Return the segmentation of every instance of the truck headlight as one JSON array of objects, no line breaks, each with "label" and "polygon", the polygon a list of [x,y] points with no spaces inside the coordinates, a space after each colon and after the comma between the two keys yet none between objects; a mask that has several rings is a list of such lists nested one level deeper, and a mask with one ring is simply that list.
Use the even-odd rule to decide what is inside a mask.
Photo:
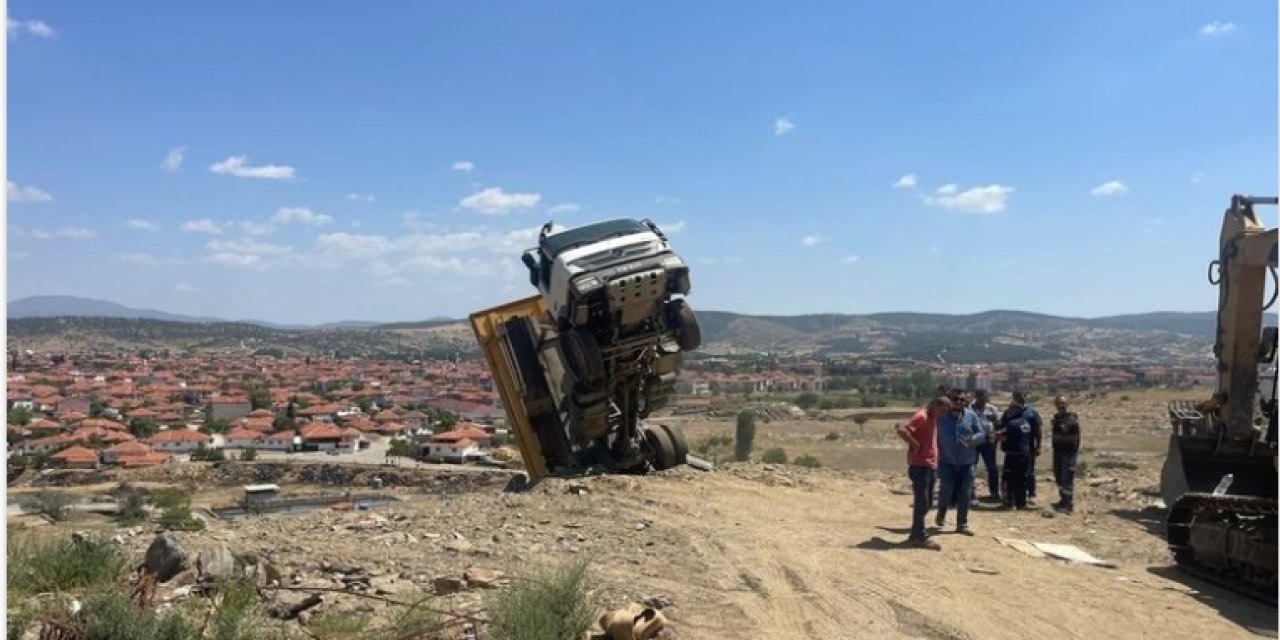
[{"label": "truck headlight", "polygon": [[576,292],[580,294],[585,294],[600,288],[603,283],[597,276],[588,276],[587,277],[576,280],[573,286]]},{"label": "truck headlight", "polygon": [[680,257],[674,255],[665,257],[660,262],[661,266],[669,270],[685,266],[685,264]]}]

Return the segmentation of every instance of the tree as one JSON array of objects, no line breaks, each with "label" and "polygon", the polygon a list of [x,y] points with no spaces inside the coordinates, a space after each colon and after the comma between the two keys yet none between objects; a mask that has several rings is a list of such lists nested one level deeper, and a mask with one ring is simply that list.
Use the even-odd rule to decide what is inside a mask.
[{"label": "tree", "polygon": [[267,388],[263,386],[254,385],[246,388],[252,410],[265,409],[270,409],[272,405],[270,394]]},{"label": "tree", "polygon": [[799,408],[807,410],[818,404],[819,400],[817,394],[810,392],[806,392],[798,395],[795,399],[794,404]]},{"label": "tree", "polygon": [[370,413],[372,405],[371,401],[367,398],[361,398],[357,400],[357,405],[361,411],[366,414]]},{"label": "tree", "polygon": [[158,425],[152,420],[145,418],[138,418],[131,421],[129,432],[137,438],[147,438],[152,436],[158,432]]},{"label": "tree", "polygon": [[859,415],[854,418],[854,422],[859,426],[859,432],[860,436],[865,435],[865,426],[869,419],[866,415]]},{"label": "tree", "polygon": [[286,417],[291,420],[296,420],[297,416],[296,402],[291,398],[286,410]]},{"label": "tree", "polygon": [[734,456],[737,461],[746,461],[749,457],[753,447],[756,430],[754,413],[749,410],[744,410],[738,414],[736,427]]},{"label": "tree", "polygon": [[274,432],[275,431],[296,430],[297,426],[296,420],[292,417],[287,415],[283,417],[277,417],[273,420],[272,427]]},{"label": "tree", "polygon": [[412,440],[400,438],[395,438],[390,441],[387,453],[388,456],[401,457],[416,457],[419,448]]},{"label": "tree", "polygon": [[201,432],[206,434],[223,433],[227,431],[230,425],[227,420],[214,420],[205,423],[200,429]]},{"label": "tree", "polygon": [[90,412],[89,414],[91,418],[97,418],[101,416],[105,409],[105,406],[96,396],[90,399]]},{"label": "tree", "polygon": [[55,521],[63,521],[69,519],[72,513],[71,506],[76,500],[69,494],[52,491],[44,491],[23,499],[19,504],[24,511],[41,514]]},{"label": "tree", "polygon": [[773,448],[765,451],[761,457],[762,462],[772,464],[785,464],[787,461],[787,456],[785,452],[782,448]]},{"label": "tree", "polygon": [[25,407],[15,407],[8,412],[8,424],[13,425],[24,426],[30,423],[32,416],[31,411]]},{"label": "tree", "polygon": [[247,462],[257,460],[257,453],[256,449],[250,448],[242,450],[239,456],[239,460]]}]

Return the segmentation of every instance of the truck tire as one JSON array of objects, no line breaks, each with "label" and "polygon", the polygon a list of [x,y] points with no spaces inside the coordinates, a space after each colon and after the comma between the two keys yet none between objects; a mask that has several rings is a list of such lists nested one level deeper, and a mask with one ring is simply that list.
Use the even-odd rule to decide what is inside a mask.
[{"label": "truck tire", "polygon": [[588,385],[593,385],[604,377],[605,373],[602,353],[598,342],[593,334],[584,328],[578,327],[562,333],[562,346],[570,369],[580,381],[584,382]]},{"label": "truck tire", "polygon": [[674,457],[674,461],[675,465],[685,464],[687,460],[688,450],[687,441],[682,431],[679,427],[671,425],[661,425],[658,427],[666,432],[673,445]]},{"label": "truck tire", "polygon": [[683,351],[691,351],[697,349],[701,344],[701,337],[700,328],[691,307],[682,299],[672,300],[668,308],[669,316],[675,330],[678,344]]},{"label": "truck tire", "polygon": [[667,432],[659,427],[646,429],[645,436],[653,450],[654,456],[651,462],[655,470],[664,470],[676,466],[676,455],[675,446]]}]

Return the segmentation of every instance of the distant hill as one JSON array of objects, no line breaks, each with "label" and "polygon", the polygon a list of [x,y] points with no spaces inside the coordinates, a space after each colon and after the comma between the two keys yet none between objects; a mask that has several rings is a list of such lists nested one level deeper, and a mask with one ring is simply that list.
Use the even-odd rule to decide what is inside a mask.
[{"label": "distant hill", "polygon": [[[1213,313],[1154,313],[1087,319],[1062,317],[1018,311],[997,310],[973,314],[881,313],[864,315],[818,314],[791,316],[756,316],[714,311],[698,311],[705,354],[768,352],[811,354],[824,357],[901,357],[961,364],[969,363],[1068,360],[1096,362],[1202,362],[1207,358],[1217,322]],[[11,347],[41,351],[127,350],[156,349],[238,353],[271,352],[338,354],[356,356],[423,356],[476,355],[477,349],[466,321],[444,319],[380,324],[355,322],[316,326],[285,326],[259,322],[229,322],[134,309],[107,302],[63,297],[40,297],[10,302],[9,332]]]},{"label": "distant hill", "polygon": [[168,313],[160,310],[134,308],[108,301],[74,296],[48,295],[28,297],[12,301],[6,305],[9,319],[32,318],[67,317],[131,318],[196,323],[227,322],[256,325],[273,328],[295,330],[337,328],[356,328],[377,326],[382,323],[371,321],[345,321],[316,325],[294,324],[278,324],[259,320],[245,319],[230,321],[214,317],[199,317]]}]

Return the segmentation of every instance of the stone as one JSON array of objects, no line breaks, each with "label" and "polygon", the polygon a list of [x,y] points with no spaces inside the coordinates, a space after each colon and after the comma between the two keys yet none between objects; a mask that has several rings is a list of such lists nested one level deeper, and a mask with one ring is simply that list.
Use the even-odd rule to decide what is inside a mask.
[{"label": "stone", "polygon": [[438,577],[433,580],[433,589],[437,595],[448,595],[465,590],[466,584],[462,579],[455,577],[450,576],[446,577]]},{"label": "stone", "polygon": [[173,587],[178,587],[194,585],[197,581],[196,575],[193,570],[188,569],[178,573],[171,578],[170,583]]},{"label": "stone", "polygon": [[467,553],[471,552],[476,548],[473,544],[465,540],[453,540],[444,544],[443,547],[447,550],[459,553]]},{"label": "stone", "polygon": [[369,584],[376,594],[392,596],[399,594],[411,589],[413,585],[409,582],[401,580],[391,576],[381,576],[370,580]]},{"label": "stone", "polygon": [[235,578],[238,572],[239,564],[235,556],[225,544],[220,544],[201,551],[197,556],[196,565],[197,574],[201,582],[221,582]]},{"label": "stone", "polygon": [[191,566],[189,553],[182,545],[176,534],[172,532],[163,532],[154,539],[146,551],[144,559],[144,566],[148,572],[156,575],[159,581],[164,582]]},{"label": "stone", "polygon": [[498,588],[498,581],[502,578],[503,573],[499,571],[477,567],[471,567],[466,569],[463,576],[468,586],[486,589]]}]

